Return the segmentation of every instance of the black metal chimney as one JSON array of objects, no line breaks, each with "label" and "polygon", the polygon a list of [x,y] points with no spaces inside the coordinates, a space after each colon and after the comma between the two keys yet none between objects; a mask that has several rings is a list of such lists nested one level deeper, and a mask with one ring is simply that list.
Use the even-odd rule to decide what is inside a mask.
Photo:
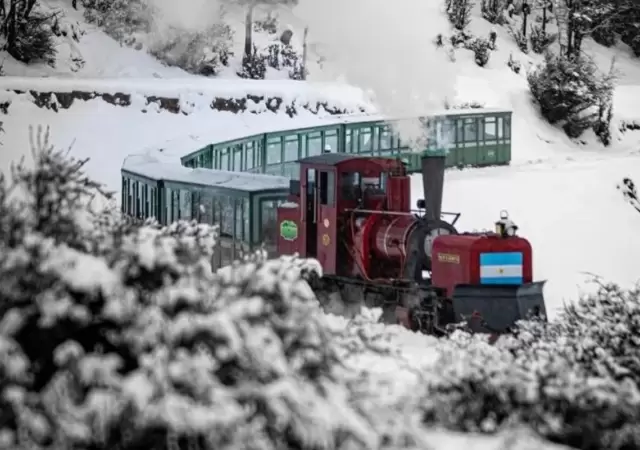
[{"label": "black metal chimney", "polygon": [[439,156],[423,154],[421,160],[425,208],[426,210],[425,215],[428,221],[440,220],[441,216],[442,208],[444,177],[446,156]]}]

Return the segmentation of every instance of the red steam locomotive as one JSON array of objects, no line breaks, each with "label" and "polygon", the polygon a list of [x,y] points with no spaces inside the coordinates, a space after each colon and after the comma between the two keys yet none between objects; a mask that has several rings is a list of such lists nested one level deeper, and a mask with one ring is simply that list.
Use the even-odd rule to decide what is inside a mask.
[{"label": "red steam locomotive", "polygon": [[404,164],[398,159],[334,153],[328,153],[300,160],[300,181],[292,181],[289,201],[278,208],[279,235],[277,244],[279,255],[294,254],[317,259],[323,268],[322,276],[312,276],[309,281],[325,311],[350,316],[357,313],[363,305],[383,308],[382,320],[387,323],[400,323],[411,329],[438,335],[445,333],[447,325],[466,321],[475,332],[505,333],[517,321],[531,314],[544,316],[543,282],[532,282],[532,250],[528,241],[515,235],[517,227],[504,216],[496,224],[496,232],[459,233],[454,226],[460,215],[441,211],[444,176],[444,157],[426,156],[422,159],[424,198],[418,202],[418,211],[410,209],[410,180]]}]

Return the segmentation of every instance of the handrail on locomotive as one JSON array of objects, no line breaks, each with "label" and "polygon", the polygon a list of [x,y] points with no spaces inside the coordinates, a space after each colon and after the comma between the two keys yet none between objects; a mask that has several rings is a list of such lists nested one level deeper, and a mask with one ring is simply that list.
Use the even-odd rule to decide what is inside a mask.
[{"label": "handrail on locomotive", "polygon": [[[349,209],[345,209],[346,212],[358,212],[376,214],[384,214],[392,216],[395,215],[412,215],[418,218],[423,218],[425,215],[425,209],[418,206],[419,209],[413,209],[406,213],[405,212],[401,212],[382,210],[371,210],[360,208]],[[442,211],[441,213],[441,217],[446,217],[451,216],[454,218],[448,223],[454,227],[461,215],[461,213],[448,212]],[[422,202],[422,200],[418,200],[418,204]]]}]

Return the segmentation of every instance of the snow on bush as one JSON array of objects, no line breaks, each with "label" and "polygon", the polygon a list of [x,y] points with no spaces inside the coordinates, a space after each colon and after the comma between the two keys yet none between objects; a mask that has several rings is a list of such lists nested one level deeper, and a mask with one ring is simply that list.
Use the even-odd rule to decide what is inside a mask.
[{"label": "snow on bush", "polygon": [[210,264],[215,238],[213,227],[181,222],[165,228],[126,220],[107,211],[94,215],[86,204],[99,187],[82,174],[83,161],[73,161],[51,149],[44,138],[38,143],[34,170],[16,166],[11,181],[3,180],[0,189],[0,300],[2,311],[0,326],[0,425],[3,444],[13,448],[53,445],[57,448],[187,448],[309,448],[376,447],[377,438],[362,415],[350,405],[350,393],[340,381],[341,366],[333,331],[327,327],[307,283],[302,280],[306,270],[316,270],[312,262],[291,258],[267,261],[258,255],[214,274]]},{"label": "snow on bush", "polygon": [[640,200],[638,196],[637,188],[634,182],[631,178],[625,177],[623,180],[621,185],[618,185],[618,189],[622,191],[623,197],[636,211],[640,212]]},{"label": "snow on bush", "polygon": [[573,58],[546,53],[544,61],[526,75],[531,92],[534,99],[540,107],[540,111],[543,117],[552,124],[561,123],[568,137],[576,138],[589,128],[597,129],[601,138],[606,142],[606,132],[610,127],[611,99],[614,78],[612,73],[601,75],[594,63],[585,57]]},{"label": "snow on bush", "polygon": [[191,73],[208,76],[216,75],[224,66],[228,66],[230,57],[234,54],[231,48],[234,33],[230,26],[220,21],[200,31],[191,31],[168,27],[158,34],[154,41],[150,46],[149,53],[160,60],[171,66],[177,66]]},{"label": "snow on bush", "polygon": [[600,284],[598,291],[581,299],[565,309],[560,320],[550,324],[523,321],[513,336],[503,337],[494,345],[490,345],[485,337],[457,332],[440,347],[440,359],[434,366],[433,372],[425,376],[428,388],[421,402],[425,423],[443,425],[450,429],[491,433],[502,428],[524,423],[549,440],[582,449],[624,449],[640,447],[640,366],[639,312],[640,306],[640,289],[625,291],[614,285]]},{"label": "snow on bush", "polygon": [[137,35],[147,33],[150,29],[153,11],[151,4],[143,0],[81,0],[84,7],[84,16],[87,21],[100,27],[110,36],[117,41],[130,46],[137,45],[142,45],[138,42]]}]

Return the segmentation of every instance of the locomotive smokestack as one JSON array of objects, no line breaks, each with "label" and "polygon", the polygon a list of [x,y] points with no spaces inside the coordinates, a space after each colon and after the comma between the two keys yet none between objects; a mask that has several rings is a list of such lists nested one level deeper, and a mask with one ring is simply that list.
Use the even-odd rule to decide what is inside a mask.
[{"label": "locomotive smokestack", "polygon": [[424,153],[421,160],[423,182],[424,198],[426,211],[425,215],[428,221],[440,220],[442,208],[445,162],[445,156],[428,155]]}]

